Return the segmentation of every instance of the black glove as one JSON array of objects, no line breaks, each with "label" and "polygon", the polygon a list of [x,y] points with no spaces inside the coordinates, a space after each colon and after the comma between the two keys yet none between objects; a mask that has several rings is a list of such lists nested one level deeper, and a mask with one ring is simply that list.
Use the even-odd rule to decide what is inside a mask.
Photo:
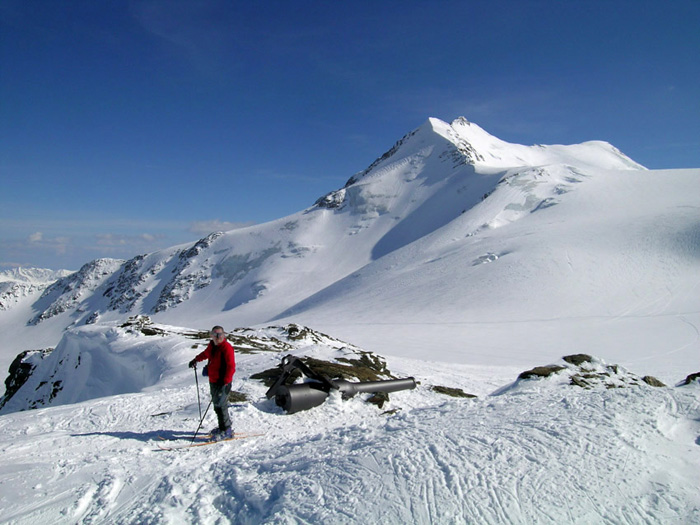
[{"label": "black glove", "polygon": [[196,359],[194,359],[190,361],[188,365],[191,368],[196,368],[196,363],[197,363]]}]

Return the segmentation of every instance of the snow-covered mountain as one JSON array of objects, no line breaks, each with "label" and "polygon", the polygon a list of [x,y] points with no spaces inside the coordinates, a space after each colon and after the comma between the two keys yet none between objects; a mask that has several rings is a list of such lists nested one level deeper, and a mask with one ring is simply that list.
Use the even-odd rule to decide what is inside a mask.
[{"label": "snow-covered mountain", "polygon": [[35,268],[15,268],[0,272],[0,310],[7,310],[24,297],[33,297],[40,293],[47,287],[57,280],[69,276],[72,272],[65,270],[55,270]]},{"label": "snow-covered mountain", "polygon": [[[632,366],[662,352],[675,355],[648,372],[663,374],[667,380],[685,373],[698,360],[694,343],[698,302],[697,221],[698,211],[698,170],[648,171],[605,142],[594,141],[576,145],[526,146],[504,142],[461,117],[450,124],[432,118],[404,137],[365,170],[351,177],[345,186],[318,199],[314,205],[286,218],[238,230],[214,233],[199,241],[124,260],[94,260],[48,287],[4,293],[0,315],[0,332],[4,333],[0,366],[6,369],[19,351],[55,347],[67,327],[119,322],[132,315],[147,314],[159,323],[203,327],[216,323],[231,327],[294,322],[316,327],[377,352],[421,358],[426,347],[440,346],[439,360],[491,364],[495,361],[522,366],[559,357],[565,351],[588,352],[589,333],[596,333],[595,346],[611,359]],[[518,352],[500,352],[516,341]],[[633,351],[619,341],[629,341]]]},{"label": "snow-covered mountain", "polygon": [[[351,177],[345,186],[318,199],[312,207],[279,220],[234,231],[214,233],[197,242],[139,256],[128,261],[96,260],[57,282],[37,297],[37,292],[13,301],[9,311],[0,311],[0,329],[4,335],[0,366],[6,367],[20,350],[56,346],[65,327],[120,320],[143,313],[158,322],[190,326],[249,326],[272,322],[298,322],[319,328],[376,351],[420,358],[425,347],[435,342],[443,348],[439,358],[457,362],[481,362],[499,359],[498,348],[507,347],[513,333],[518,333],[525,359],[545,360],[558,357],[565,346],[581,352],[584,339],[571,334],[595,331],[606,350],[612,346],[612,359],[631,365],[630,352],[620,352],[616,341],[632,335],[640,360],[656,352],[660,345],[680,358],[667,373],[680,374],[696,357],[689,339],[695,336],[682,314],[699,310],[693,289],[697,284],[697,170],[648,171],[605,142],[594,141],[576,145],[526,146],[504,142],[461,117],[450,124],[432,118],[403,138],[365,170]],[[522,325],[533,320],[548,337],[529,341]],[[437,339],[426,325],[450,335]],[[659,342],[660,331],[674,334]],[[559,330],[561,321],[570,323],[570,329]]]},{"label": "snow-covered mountain", "polygon": [[433,118],[406,136],[365,171],[352,177],[344,188],[322,197],[313,207],[286,218],[241,230],[214,234],[191,245],[177,247],[123,261],[94,261],[44,292],[41,298],[25,301],[23,313],[31,326],[59,316],[58,326],[81,325],[102,318],[109,320],[136,313],[154,315],[166,321],[184,319],[222,317],[242,325],[264,322],[388,254],[448,225],[488,197],[493,204],[468,234],[475,234],[481,227],[496,227],[558,202],[590,172],[603,169],[640,170],[640,166],[606,143],[594,142],[573,146],[523,146],[505,143],[462,118],[449,125]]},{"label": "snow-covered mountain", "polygon": [[31,284],[42,284],[51,283],[61,278],[69,275],[74,272],[67,270],[55,270],[39,268],[30,268],[18,267],[0,272],[0,283],[5,282],[21,282]]},{"label": "snow-covered mountain", "polygon": [[[606,142],[528,147],[504,142],[462,118],[448,124],[431,118],[358,174],[299,213],[246,229],[214,233],[196,242],[121,261],[98,259],[42,288],[15,295],[0,312],[0,367],[14,366],[0,417],[0,511],[8,522],[213,523],[553,523],[638,522],[688,523],[700,521],[699,418],[697,371],[700,367],[700,170],[646,170]],[[286,416],[264,394],[266,387],[259,378],[287,353],[331,362],[334,367],[364,361],[377,362],[397,376],[415,376],[418,389],[391,395],[383,409],[335,396],[311,411]],[[226,327],[239,352],[234,388],[248,398],[232,408],[237,431],[264,432],[266,436],[182,453],[158,451],[159,437],[179,440],[199,424],[198,394],[207,401],[205,384],[198,393],[187,362],[206,342],[206,330],[216,323]]]}]

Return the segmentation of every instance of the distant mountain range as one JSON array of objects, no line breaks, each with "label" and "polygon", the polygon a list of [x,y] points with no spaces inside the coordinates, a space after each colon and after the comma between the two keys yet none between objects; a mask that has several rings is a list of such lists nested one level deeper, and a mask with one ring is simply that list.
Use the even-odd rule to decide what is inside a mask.
[{"label": "distant mountain range", "polygon": [[16,268],[0,272],[0,310],[7,310],[24,297],[34,296],[59,279],[69,276],[72,272],[65,270],[56,270],[33,268]]}]

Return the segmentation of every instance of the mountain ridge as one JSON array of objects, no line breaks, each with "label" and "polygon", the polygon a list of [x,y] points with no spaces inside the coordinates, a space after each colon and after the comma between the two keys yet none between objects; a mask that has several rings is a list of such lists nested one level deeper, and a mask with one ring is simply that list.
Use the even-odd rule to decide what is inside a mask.
[{"label": "mountain ridge", "polygon": [[[128,315],[146,314],[161,322],[184,325],[215,322],[240,326],[255,325],[315,311],[313,321],[330,317],[308,306],[334,303],[337,312],[351,289],[356,290],[358,318],[363,318],[363,296],[372,296],[374,288],[385,290],[387,304],[395,302],[409,320],[424,309],[414,301],[406,305],[401,297],[428,285],[423,294],[447,318],[480,318],[495,315],[492,303],[480,313],[457,297],[446,303],[429,295],[430,286],[448,297],[468,296],[483,288],[480,280],[504,271],[502,279],[513,281],[514,296],[529,288],[525,279],[512,264],[516,259],[536,273],[548,267],[555,281],[560,278],[556,269],[579,261],[562,262],[559,254],[528,249],[519,251],[508,236],[518,229],[531,236],[547,224],[539,222],[543,212],[568,225],[555,235],[568,235],[569,221],[590,220],[567,212],[551,214],[559,204],[575,205],[580,188],[594,187],[599,196],[588,192],[588,199],[601,199],[608,185],[653,183],[656,192],[669,192],[654,174],[603,141],[591,141],[576,145],[524,146],[500,140],[462,117],[449,124],[432,118],[402,138],[363,171],[351,177],[344,187],[326,194],[308,208],[290,216],[240,230],[214,233],[200,240],[121,261],[87,263],[79,272],[58,281],[39,297],[26,296],[11,307],[14,313],[0,316],[0,321],[28,323],[6,347],[13,355],[26,347],[22,339],[36,332],[47,347],[56,344],[63,328],[87,324],[118,322]],[[683,188],[693,177],[693,170],[669,175]],[[590,292],[573,282],[579,300],[590,302]],[[370,275],[376,275],[368,290],[356,286]],[[96,277],[93,266],[110,266]],[[397,275],[414,275],[412,281],[397,279]],[[521,225],[503,234],[503,228],[516,223]],[[618,198],[625,199],[625,188],[619,187]],[[461,261],[448,267],[439,261]],[[640,200],[653,198],[652,193],[640,195]],[[610,235],[598,226],[597,235]],[[576,248],[564,243],[570,255]],[[557,294],[548,284],[542,288]],[[395,283],[391,289],[381,281]],[[397,317],[387,310],[382,315]]]}]

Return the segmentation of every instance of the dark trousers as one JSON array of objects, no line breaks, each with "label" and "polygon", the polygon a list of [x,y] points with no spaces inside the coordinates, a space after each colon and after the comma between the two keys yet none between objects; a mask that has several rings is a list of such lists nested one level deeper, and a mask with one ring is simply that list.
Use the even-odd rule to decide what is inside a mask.
[{"label": "dark trousers", "polygon": [[231,421],[228,410],[228,397],[231,391],[231,383],[224,385],[217,385],[210,382],[210,390],[212,402],[218,421],[219,428],[222,432],[231,427]]}]

